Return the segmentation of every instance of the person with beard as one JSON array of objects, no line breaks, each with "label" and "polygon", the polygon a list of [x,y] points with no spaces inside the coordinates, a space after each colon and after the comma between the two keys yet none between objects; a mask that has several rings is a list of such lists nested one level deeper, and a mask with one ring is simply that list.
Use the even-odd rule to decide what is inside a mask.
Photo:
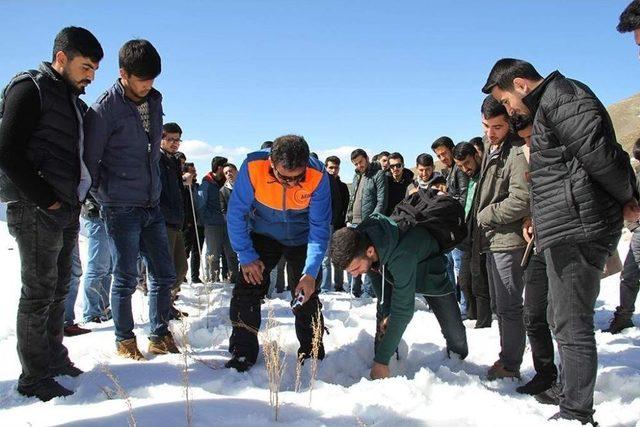
[{"label": "person with beard", "polygon": [[211,162],[211,171],[203,178],[198,190],[198,207],[205,230],[206,253],[205,258],[205,273],[208,281],[216,281],[220,280],[220,259],[223,254],[227,257],[228,264],[231,260],[229,252],[230,248],[225,247],[225,219],[221,211],[220,198],[220,189],[225,185],[224,165],[228,162],[227,158],[219,156],[214,156]]},{"label": "person with beard", "polygon": [[102,46],[86,28],[66,27],[59,32],[54,40],[52,61],[42,63],[38,69],[20,73],[12,79],[3,91],[0,127],[0,199],[7,203],[7,223],[9,231],[16,240],[20,252],[22,288],[18,309],[16,330],[18,354],[22,367],[17,390],[23,396],[34,396],[43,401],[74,393],[54,380],[57,375],[78,376],[83,372],[74,366],[63,343],[63,321],[72,265],[72,256],[78,240],[80,204],[85,198],[91,184],[91,178],[82,159],[83,147],[83,117],[88,107],[79,97],[93,80],[103,55]]},{"label": "person with beard", "polygon": [[381,168],[383,172],[387,172],[389,168],[389,159],[390,153],[387,151],[382,151],[382,152],[378,154],[376,160],[372,160],[373,163],[375,161],[379,163]]},{"label": "person with beard", "polygon": [[481,108],[482,124],[489,144],[482,166],[482,175],[476,187],[475,199],[477,232],[476,236],[479,251],[486,254],[487,268],[492,306],[498,318],[501,348],[498,359],[488,371],[487,376],[489,380],[504,378],[518,378],[526,341],[523,319],[523,294],[524,286],[521,262],[526,245],[522,235],[522,220],[529,215],[529,193],[526,175],[528,167],[521,148],[522,140],[510,130],[509,117],[505,108],[491,96],[486,96]]},{"label": "person with beard", "polygon": [[[178,124],[172,122],[163,124],[161,145],[160,168],[160,178],[162,186],[159,204],[165,221],[169,246],[169,252],[173,259],[174,267],[176,271],[176,279],[171,288],[172,300],[174,302],[188,270],[184,239],[182,230],[185,222],[185,215],[183,195],[183,186],[191,184],[193,177],[188,173],[183,175],[181,162],[177,156],[181,141],[182,130]],[[170,318],[177,319],[187,314],[180,312],[173,303],[170,310]]]},{"label": "person with beard", "polygon": [[481,91],[491,95],[505,106],[510,116],[525,115],[531,118],[533,125],[530,162],[532,216],[537,248],[545,257],[550,296],[549,319],[558,344],[561,372],[560,410],[551,419],[573,419],[594,424],[593,396],[597,372],[597,352],[594,330],[594,307],[599,291],[600,278],[607,258],[616,248],[624,220],[635,221],[640,217],[635,177],[628,156],[617,142],[612,122],[604,106],[585,84],[565,77],[558,70],[543,78],[531,64],[520,59],[504,58],[496,61]]},{"label": "person with beard", "polygon": [[418,174],[417,178],[413,180],[411,184],[407,186],[405,197],[407,197],[420,189],[426,189],[430,188],[434,180],[442,176],[440,172],[434,171],[434,161],[432,156],[423,152],[422,154],[418,155],[416,159],[416,169]]},{"label": "person with beard", "polygon": [[484,142],[482,137],[474,137],[469,140],[469,143],[473,144],[481,159],[483,158],[485,151],[485,147]]},{"label": "person with beard", "polygon": [[476,190],[481,173],[482,165],[482,158],[474,145],[469,142],[462,142],[455,146],[453,153],[454,160],[458,168],[464,172],[469,178],[469,183],[464,208],[468,232],[467,236],[458,247],[462,252],[461,265],[458,280],[461,290],[464,294],[467,301],[467,319],[476,320],[475,329],[491,327],[492,319],[491,299],[489,289],[486,261],[486,254],[481,252],[479,230],[476,220],[477,215]]},{"label": "person with beard", "polygon": [[414,175],[412,171],[404,167],[404,163],[403,156],[397,152],[389,154],[388,163],[388,169],[386,173],[388,184],[388,203],[385,215],[390,216],[398,203],[404,199],[407,192],[408,187],[412,184]]},{"label": "person with beard", "polygon": [[176,282],[176,274],[169,248],[166,224],[159,204],[162,190],[159,167],[162,132],[162,95],[153,87],[154,79],[161,73],[161,57],[150,41],[135,39],[125,43],[119,51],[120,78],[97,101],[88,111],[85,122],[85,160],[92,178],[92,194],[101,207],[101,216],[104,220],[113,254],[114,268],[114,280],[111,290],[111,304],[116,340],[116,350],[119,355],[135,360],[146,360],[137,345],[131,303],[131,297],[136,288],[138,272],[137,259],[141,255],[148,270],[148,285],[150,330],[148,351],[153,354],[179,353],[168,327],[169,313],[171,305],[171,286]]}]

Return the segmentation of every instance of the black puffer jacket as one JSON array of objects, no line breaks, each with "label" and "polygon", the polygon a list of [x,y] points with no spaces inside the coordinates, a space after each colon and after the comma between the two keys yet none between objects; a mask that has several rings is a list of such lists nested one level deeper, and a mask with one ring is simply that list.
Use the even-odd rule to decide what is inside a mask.
[{"label": "black puffer jacket", "polygon": [[635,182],[628,155],[617,142],[612,122],[605,108],[589,88],[581,82],[567,79],[556,70],[522,100],[534,116],[530,162],[531,192],[531,203],[536,239],[536,247],[540,250],[560,244],[591,241],[620,233],[623,224],[622,215],[622,206],[634,197],[638,198]]},{"label": "black puffer jacket", "polygon": [[469,179],[467,175],[454,164],[452,169],[444,169],[440,172],[445,176],[448,194],[455,199],[464,207],[466,199],[468,183]]}]

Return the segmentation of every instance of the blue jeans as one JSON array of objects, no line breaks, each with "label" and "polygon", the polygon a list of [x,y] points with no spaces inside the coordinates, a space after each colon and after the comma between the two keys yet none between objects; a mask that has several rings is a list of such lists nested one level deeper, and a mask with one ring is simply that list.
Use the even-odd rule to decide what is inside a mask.
[{"label": "blue jeans", "polygon": [[459,275],[461,267],[462,261],[462,252],[459,248],[454,248],[446,254],[447,264],[447,273],[456,291],[457,298],[460,303],[461,308],[463,313],[466,313],[467,303],[463,293],[460,287],[457,279]]},{"label": "blue jeans", "polygon": [[168,250],[168,240],[164,218],[158,206],[152,208],[130,207],[103,207],[101,209],[101,215],[104,219],[112,252],[114,267],[113,271],[114,279],[111,291],[111,305],[117,342],[135,337],[133,332],[134,324],[130,298],[136,289],[138,273],[137,262],[138,254],[141,254],[148,269],[150,339],[159,339],[169,333],[168,328],[171,286],[177,280],[172,258]]},{"label": "blue jeans", "polygon": [[76,238],[76,243],[71,255],[72,256],[71,275],[69,282],[69,290],[65,300],[64,309],[65,307],[64,326],[67,327],[72,326],[75,322],[75,316],[74,309],[77,298],[78,290],[81,277],[83,273],[79,253],[79,246]]},{"label": "blue jeans", "polygon": [[363,276],[355,276],[348,275],[349,279],[350,287],[351,291],[354,296],[359,297],[364,294],[369,297],[376,297],[373,289],[371,280],[367,272]]},{"label": "blue jeans", "polygon": [[84,322],[87,322],[97,317],[103,320],[107,320],[106,313],[110,306],[109,295],[111,287],[112,275],[112,265],[111,252],[105,225],[103,220],[99,217],[95,218],[81,218],[80,223],[84,234],[88,239],[88,256],[86,270],[83,283],[84,292],[83,315]]}]

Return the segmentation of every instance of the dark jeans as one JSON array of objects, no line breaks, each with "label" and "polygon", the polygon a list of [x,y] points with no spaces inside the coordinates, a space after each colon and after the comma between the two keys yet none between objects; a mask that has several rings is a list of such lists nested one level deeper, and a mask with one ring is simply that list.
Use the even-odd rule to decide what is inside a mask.
[{"label": "dark jeans", "polygon": [[[261,303],[267,292],[269,284],[268,275],[276,266],[283,255],[293,274],[292,278],[297,282],[301,276],[306,258],[306,245],[298,246],[286,246],[275,240],[263,235],[252,233],[253,246],[265,266],[262,283],[258,285],[247,284],[241,272],[234,287],[230,307],[230,319],[233,326],[233,330],[229,342],[229,351],[235,355],[245,357],[249,363],[256,363],[259,349],[257,332],[261,323]],[[312,322],[322,306],[319,300],[318,295],[321,279],[321,271],[316,280],[316,290],[302,307],[295,312],[295,324],[296,334],[300,344],[299,353],[311,354],[313,337]],[[321,312],[319,322],[324,325]],[[295,287],[290,290],[293,298]]]},{"label": "dark jeans", "polygon": [[599,293],[601,276],[607,257],[614,251],[620,236],[619,232],[617,235],[598,241],[557,245],[547,249],[543,252],[547,265],[547,274],[549,282],[549,296],[548,319],[556,338],[560,360],[560,379],[562,390],[560,397],[560,413],[567,417],[577,419],[584,422],[588,421],[594,412],[593,407],[593,397],[597,371],[597,351],[594,330],[594,306]]},{"label": "dark jeans", "polygon": [[102,207],[101,215],[104,219],[111,249],[114,266],[114,279],[111,291],[111,305],[117,342],[135,337],[133,332],[134,324],[130,298],[136,289],[138,274],[138,255],[141,255],[148,269],[148,283],[150,338],[160,338],[168,334],[168,325],[171,287],[177,279],[172,258],[169,253],[167,232],[163,216],[158,206],[151,208],[129,207]]},{"label": "dark jeans", "polygon": [[51,371],[70,364],[67,350],[63,344],[63,320],[65,309],[65,300],[68,290],[72,264],[72,253],[77,243],[80,207],[64,204],[57,210],[53,211],[40,209],[29,201],[10,202],[7,207],[7,223],[9,231],[16,240],[20,252],[22,288],[18,307],[16,332],[18,354],[22,367],[19,384],[23,386],[32,385],[49,377]]},{"label": "dark jeans", "polygon": [[476,254],[472,256],[471,251],[462,251],[461,267],[458,280],[461,289],[464,294],[467,301],[467,313],[468,317],[476,319],[475,328],[482,328],[491,327],[492,319],[491,299],[489,289],[486,259],[486,254]]},{"label": "dark jeans", "polygon": [[[441,296],[423,296],[436,317],[447,346],[447,354],[454,353],[458,355],[463,359],[468,355],[468,347],[465,327],[462,321],[461,313],[455,292]],[[376,317],[378,326],[376,336],[375,345],[377,345],[381,322],[388,316],[391,310],[393,287],[390,283],[393,283],[393,277],[387,272],[388,283],[384,287],[384,304],[377,303],[376,308],[377,308]],[[382,292],[382,286],[378,287],[374,285],[372,287],[378,296],[378,301],[381,300],[379,296]],[[369,274],[376,275],[380,274],[376,272],[370,271]]]},{"label": "dark jeans", "polygon": [[541,376],[553,380],[557,379],[557,369],[554,362],[554,347],[550,329],[547,319],[548,297],[548,283],[545,258],[542,254],[534,253],[530,259],[524,275],[525,286],[524,309],[524,321],[526,332],[530,342],[533,362],[536,373]]},{"label": "dark jeans", "polygon": [[490,293],[493,306],[498,318],[501,350],[499,354],[499,359],[507,370],[518,371],[522,362],[526,341],[526,335],[523,318],[523,293],[524,287],[523,270],[521,265],[524,249],[519,249],[507,252],[490,252],[486,254]]},{"label": "dark jeans", "polygon": [[77,241],[72,253],[72,265],[67,296],[65,299],[65,305],[64,326],[69,327],[75,325],[75,306],[79,289],[80,281],[83,274],[82,266],[79,253],[79,247]]},{"label": "dark jeans", "polygon": [[[190,272],[192,281],[200,278],[200,253],[204,245],[205,237],[204,227],[200,226],[197,226],[197,239],[196,236],[196,227],[190,224],[184,231],[185,254],[190,260]],[[198,246],[196,246],[196,240],[198,240]]]},{"label": "dark jeans", "polygon": [[621,275],[620,292],[620,305],[617,311],[626,318],[631,318],[635,310],[635,303],[640,287],[640,227],[635,229],[632,234],[629,251],[626,257]]}]

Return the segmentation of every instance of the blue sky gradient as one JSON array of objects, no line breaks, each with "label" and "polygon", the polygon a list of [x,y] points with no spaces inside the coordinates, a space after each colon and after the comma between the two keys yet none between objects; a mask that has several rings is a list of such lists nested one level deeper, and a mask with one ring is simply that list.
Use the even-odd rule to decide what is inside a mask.
[{"label": "blue sky gradient", "polygon": [[[154,85],[164,94],[165,120],[178,122],[184,130],[183,150],[199,167],[201,177],[213,155],[224,154],[239,163],[246,152],[258,147],[262,141],[288,133],[302,134],[321,157],[337,152],[346,163],[351,149],[361,146],[372,154],[384,150],[402,152],[409,167],[420,152],[429,152],[432,140],[446,134],[458,142],[481,134],[479,109],[483,96],[480,90],[493,63],[501,57],[517,57],[531,61],[544,76],[556,69],[588,84],[607,106],[638,92],[640,65],[631,34],[621,35],[615,30],[619,15],[630,0],[540,1],[536,2],[474,1],[438,2],[416,1],[210,1],[138,1],[134,2],[26,1],[0,1],[2,48],[0,52],[0,80],[4,85],[17,71],[36,67],[41,60],[50,60],[54,36],[63,26],[76,25],[90,29],[101,42],[106,54],[95,79],[83,99],[90,104],[117,78],[117,50],[130,38],[146,38],[154,44],[163,58],[163,71]],[[354,168],[345,163],[342,175],[348,180]]]}]

